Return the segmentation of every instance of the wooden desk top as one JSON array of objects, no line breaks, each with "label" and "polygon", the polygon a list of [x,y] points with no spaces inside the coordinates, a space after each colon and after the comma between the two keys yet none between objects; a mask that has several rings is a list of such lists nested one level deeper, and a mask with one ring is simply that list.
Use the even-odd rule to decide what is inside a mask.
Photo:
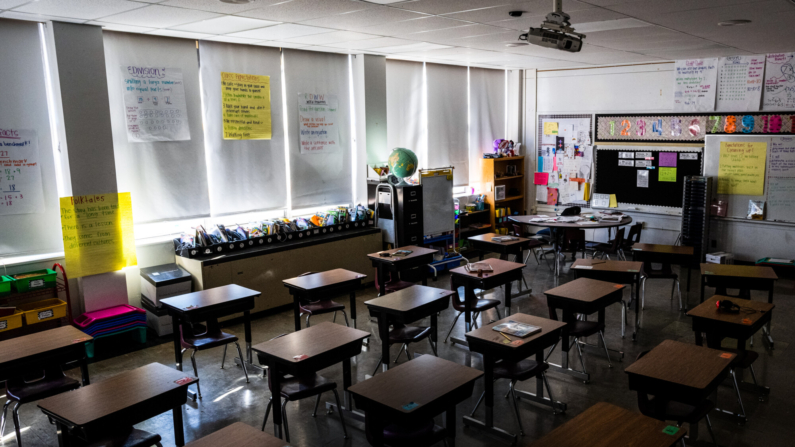
[{"label": "wooden desk top", "polygon": [[734,277],[756,279],[768,279],[777,280],[778,278],[773,268],[769,267],[759,266],[733,265],[721,264],[715,264],[701,263],[700,270],[702,275],[717,276]]},{"label": "wooden desk top", "polygon": [[626,225],[632,222],[632,218],[629,216],[624,216],[620,222],[606,222],[602,221],[591,224],[587,224],[581,225],[575,222],[574,223],[566,222],[532,222],[529,220],[541,216],[535,215],[529,215],[525,216],[508,216],[510,220],[517,223],[530,225],[534,226],[556,228],[580,228],[578,229],[609,228]]},{"label": "wooden desk top", "polygon": [[595,271],[620,272],[639,273],[643,265],[643,262],[628,261],[600,260],[596,259],[576,259],[570,268]]},{"label": "wooden desk top", "polygon": [[625,368],[626,374],[635,374],[691,388],[702,390],[708,387],[720,374],[726,370],[736,354],[671,340],[665,340],[642,358]]},{"label": "wooden desk top", "polygon": [[[744,326],[752,325],[762,318],[765,314],[771,311],[775,306],[774,304],[760,301],[748,300],[738,298],[715,295],[687,312],[688,316],[696,318],[702,318],[719,321],[725,323],[734,324]],[[750,308],[757,312],[747,312],[742,310],[738,313],[731,313],[719,311],[716,305],[716,301],[725,299],[730,300],[742,308]],[[751,322],[742,323],[746,319]]]},{"label": "wooden desk top", "polygon": [[[370,336],[369,332],[347,327],[343,325],[329,322],[323,322],[279,338],[261,343],[252,347],[254,351],[263,353],[288,363],[294,363],[307,360],[313,357],[354,342],[362,340]],[[306,359],[300,360],[293,359],[299,355],[306,355]]]},{"label": "wooden desk top", "polygon": [[[484,342],[495,344],[500,347],[515,348],[528,344],[552,332],[559,331],[566,325],[566,323],[535,316],[519,313],[510,316],[467,333],[465,335],[470,344],[472,339]],[[541,327],[542,331],[524,338],[521,338],[506,334],[512,341],[521,340],[522,344],[511,344],[498,332],[491,329],[495,326],[509,321],[509,320]]]},{"label": "wooden desk top", "polygon": [[596,301],[616,291],[625,287],[624,285],[601,281],[588,278],[579,278],[545,292],[546,295],[586,302],[591,302]]},{"label": "wooden desk top", "polygon": [[190,293],[160,300],[163,305],[182,311],[195,310],[222,304],[237,300],[255,297],[260,295],[260,292],[245,288],[235,284],[231,284],[223,286]]},{"label": "wooden desk top", "polygon": [[[527,266],[522,263],[513,262],[494,258],[490,258],[480,262],[488,263],[493,268],[493,272],[483,273],[483,278],[492,277],[522,269]],[[466,270],[466,266],[461,266],[450,270],[450,273],[463,276],[478,278],[477,272],[469,272]]]},{"label": "wooden desk top", "polygon": [[360,280],[367,277],[367,275],[362,274],[343,269],[328,270],[330,271],[319,272],[315,274],[291,278],[282,281],[286,286],[302,290],[310,290],[333,286],[337,284],[353,281]]},{"label": "wooden desk top", "polygon": [[241,422],[237,422],[202,438],[189,443],[184,447],[283,447],[287,445],[285,441],[268,434],[246,424]]},{"label": "wooden desk top", "polygon": [[648,252],[669,254],[684,255],[694,255],[693,247],[657,244],[635,243],[632,247],[632,251],[643,251]]},{"label": "wooden desk top", "polygon": [[[367,255],[371,259],[383,262],[395,263],[422,256],[432,255],[438,251],[436,250],[423,247],[410,245],[389,250],[379,251],[381,252],[371,253]],[[413,252],[407,256],[383,257],[379,255],[382,253],[393,253],[402,250],[408,250]]]},{"label": "wooden desk top", "polygon": [[589,408],[584,412],[560,426],[539,440],[531,444],[532,447],[578,447],[586,445],[590,447],[670,447],[680,440],[688,432],[684,429],[679,429],[676,434],[670,435],[662,432],[669,424],[605,402],[600,402]]},{"label": "wooden desk top", "polygon": [[485,374],[478,370],[430,355],[423,355],[364,381],[358,383],[347,389],[352,393],[374,401],[392,410],[405,414],[410,413],[414,408],[403,408],[408,404],[412,402],[422,406],[442,397],[458,388],[476,380]]},{"label": "wooden desk top", "polygon": [[384,310],[389,310],[397,312],[406,312],[430,303],[440,300],[448,300],[450,296],[457,292],[419,285],[415,285],[381,297],[364,302],[369,307]]},{"label": "wooden desk top", "polygon": [[[189,374],[158,363],[152,363],[133,370],[127,371],[100,382],[83,387],[71,392],[59,394],[39,402],[38,406],[46,413],[52,414],[77,426],[84,426],[125,409],[181,387],[185,387],[199,381]],[[191,379],[181,384],[175,383],[186,377]]]},{"label": "wooden desk top", "polygon": [[507,235],[501,235],[493,233],[484,234],[473,236],[467,238],[468,240],[472,240],[506,246],[522,245],[526,244],[532,240],[525,238],[517,237],[517,239],[515,240],[500,242],[502,241],[494,241],[493,238],[498,237],[504,237]]},{"label": "wooden desk top", "polygon": [[93,340],[93,338],[72,326],[69,325],[18,337],[0,342],[0,365],[6,363],[42,354],[64,348],[77,343],[82,343]]}]

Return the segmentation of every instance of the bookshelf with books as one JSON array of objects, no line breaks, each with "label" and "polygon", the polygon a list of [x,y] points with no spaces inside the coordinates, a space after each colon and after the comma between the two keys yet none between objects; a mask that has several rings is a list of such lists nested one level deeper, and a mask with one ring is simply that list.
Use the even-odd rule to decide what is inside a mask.
[{"label": "bookshelf with books", "polygon": [[508,234],[512,229],[508,216],[515,213],[524,214],[524,205],[525,179],[524,156],[517,156],[482,160],[482,182],[484,189],[485,200],[491,210],[490,217],[490,222],[494,232],[500,234]]}]

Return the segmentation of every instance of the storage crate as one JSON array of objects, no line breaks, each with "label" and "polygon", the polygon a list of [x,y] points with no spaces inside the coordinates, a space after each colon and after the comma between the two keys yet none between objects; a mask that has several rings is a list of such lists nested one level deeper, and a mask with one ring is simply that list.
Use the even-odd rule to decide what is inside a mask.
[{"label": "storage crate", "polygon": [[18,274],[21,275],[30,275],[35,274],[35,276],[31,276],[19,279],[14,278],[14,276],[9,276],[13,281],[14,290],[21,293],[37,290],[51,288],[56,288],[56,271],[49,269],[45,269],[36,271]]},{"label": "storage crate", "polygon": [[14,281],[13,279],[7,276],[0,276],[0,297],[10,294],[11,288],[11,286]]},{"label": "storage crate", "polygon": [[64,317],[66,316],[66,302],[56,298],[53,298],[17,306],[19,310],[24,311],[25,321],[26,325],[30,325]]},{"label": "storage crate", "polygon": [[23,311],[17,310],[11,315],[3,317],[0,317],[0,332],[9,330],[16,329],[22,326],[23,322],[22,323]]}]

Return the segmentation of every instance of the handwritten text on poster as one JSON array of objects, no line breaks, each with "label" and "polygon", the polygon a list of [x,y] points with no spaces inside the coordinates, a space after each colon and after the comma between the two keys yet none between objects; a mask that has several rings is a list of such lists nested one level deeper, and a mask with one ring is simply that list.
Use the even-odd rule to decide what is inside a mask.
[{"label": "handwritten text on poster", "polygon": [[715,107],[715,101],[717,88],[717,59],[693,59],[676,61],[675,66],[674,105],[674,111],[713,111]]},{"label": "handwritten text on poster", "polygon": [[39,213],[44,212],[44,203],[41,170],[39,163],[38,145],[36,131],[30,130],[0,128],[0,215]]},{"label": "handwritten text on poster", "polygon": [[724,142],[720,144],[718,179],[718,194],[761,196],[764,192],[764,184],[767,144],[762,142]]},{"label": "handwritten text on poster", "polygon": [[272,128],[270,94],[270,77],[266,76],[221,72],[222,94],[222,112],[224,140],[247,140],[272,139]]},{"label": "handwritten text on poster", "polygon": [[299,105],[298,109],[300,154],[331,151],[339,146],[339,134],[337,126],[338,99],[336,95],[323,94],[299,93],[298,97]]},{"label": "handwritten text on poster", "polygon": [[795,110],[795,53],[790,52],[788,53],[777,53],[767,54],[763,100],[763,110]]},{"label": "handwritten text on poster", "polygon": [[123,92],[128,142],[176,141],[190,140],[190,136],[182,73],[180,69],[172,68],[131,66],[122,65]]}]

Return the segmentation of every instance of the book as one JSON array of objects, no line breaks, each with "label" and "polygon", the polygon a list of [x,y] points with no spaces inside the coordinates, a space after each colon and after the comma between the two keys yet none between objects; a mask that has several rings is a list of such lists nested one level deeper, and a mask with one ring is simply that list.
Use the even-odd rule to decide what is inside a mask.
[{"label": "book", "polygon": [[396,257],[405,257],[414,252],[410,250],[399,250],[392,253],[391,256]]},{"label": "book", "polygon": [[479,262],[475,263],[471,263],[466,265],[465,269],[469,272],[478,272],[480,269],[484,272],[493,272],[493,269],[490,264],[483,262]]},{"label": "book", "polygon": [[542,328],[528,324],[521,323],[511,320],[507,322],[497,325],[492,328],[495,331],[515,336],[520,338],[524,338],[533,334],[540,332]]}]

